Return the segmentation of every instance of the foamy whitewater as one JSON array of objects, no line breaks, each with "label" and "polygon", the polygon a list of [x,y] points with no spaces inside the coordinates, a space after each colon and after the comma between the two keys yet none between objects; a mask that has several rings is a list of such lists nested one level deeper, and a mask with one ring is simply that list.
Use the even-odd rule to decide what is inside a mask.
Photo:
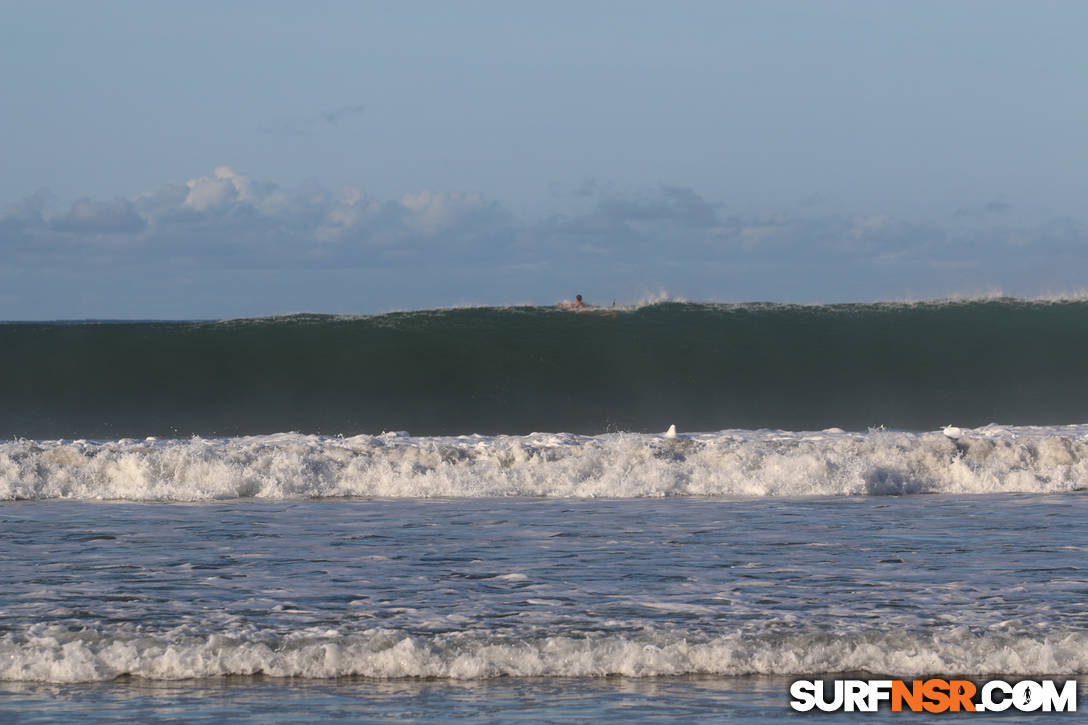
[{"label": "foamy whitewater", "polygon": [[347,497],[511,497],[633,498],[671,496],[803,496],[892,495],[921,493],[1068,492],[1080,490],[1088,481],[1088,426],[950,428],[928,433],[877,431],[850,433],[835,429],[814,433],[775,431],[724,431],[716,433],[660,435],[643,434],[413,437],[404,432],[340,438],[288,434],[224,439],[84,441],[22,441],[0,444],[0,498],[12,500],[55,499],[153,501],[200,501],[245,498],[276,499]]},{"label": "foamy whitewater", "polygon": [[[381,318],[0,327],[8,369],[0,385],[0,530],[0,722],[181,722],[438,721],[750,722],[789,717],[788,684],[799,676],[1088,678],[1088,384],[1079,356],[1052,346],[1088,324],[1088,303],[1000,301],[806,308],[667,305],[585,317],[532,308],[408,313]],[[599,378],[571,377],[560,362],[582,345]],[[54,370],[67,354],[87,363],[85,382]],[[905,328],[936,332],[923,344],[879,337]],[[996,339],[1008,354],[999,361],[978,354],[982,339]],[[821,721],[858,722],[841,713]]]}]

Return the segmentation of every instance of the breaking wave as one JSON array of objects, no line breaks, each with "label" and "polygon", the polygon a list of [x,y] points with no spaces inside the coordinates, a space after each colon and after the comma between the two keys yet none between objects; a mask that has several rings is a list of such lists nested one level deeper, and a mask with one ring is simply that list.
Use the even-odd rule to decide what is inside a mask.
[{"label": "breaking wave", "polygon": [[884,632],[750,636],[734,634],[706,637],[696,632],[648,630],[639,634],[590,634],[514,637],[477,632],[415,634],[391,629],[375,629],[352,633],[315,629],[282,634],[254,630],[229,635],[200,633],[182,627],[158,635],[115,629],[70,631],[67,627],[42,624],[24,633],[0,635],[0,681],[86,682],[111,680],[127,674],[157,681],[242,675],[319,678],[358,676],[374,678],[448,678],[468,680],[501,677],[645,677],[694,674],[734,676],[758,674],[777,675],[861,672],[907,677],[938,673],[962,675],[1072,675],[1088,673],[1088,635],[1075,631],[1044,634],[976,633],[962,627],[928,633]]},{"label": "breaking wave", "polygon": [[626,498],[680,496],[804,496],[893,495],[927,493],[1070,492],[1088,486],[1088,426],[1038,427],[990,427],[919,433],[876,430],[860,433],[831,430],[813,433],[774,431],[728,431],[688,435],[610,434],[586,437],[568,433],[519,436],[415,437],[402,433],[344,438],[294,434],[217,439],[84,441],[16,441],[0,444],[0,500],[75,499],[79,500],[200,501],[246,498],[277,499],[345,497],[524,497]]}]

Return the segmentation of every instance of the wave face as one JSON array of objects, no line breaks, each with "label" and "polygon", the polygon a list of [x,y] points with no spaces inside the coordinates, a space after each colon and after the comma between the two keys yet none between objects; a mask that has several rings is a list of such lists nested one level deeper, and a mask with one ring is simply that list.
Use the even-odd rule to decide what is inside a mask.
[{"label": "wave face", "polygon": [[304,316],[208,323],[7,323],[0,326],[0,436],[41,439],[260,434],[284,431],[348,435],[405,429],[417,434],[656,431],[674,422],[683,430],[864,428],[933,429],[954,421],[962,425],[1075,423],[1088,420],[1088,301],[1033,302],[998,299],[960,302],[810,306],[663,303],[629,309],[576,313],[550,308],[468,308],[351,318]]},{"label": "wave face", "polygon": [[1013,428],[990,427],[973,430],[948,429],[950,433],[848,432],[794,433],[770,431],[730,431],[674,437],[625,433],[589,437],[563,433],[520,436],[433,438],[392,434],[335,438],[291,434],[223,439],[17,442],[0,444],[0,500],[74,499],[79,500],[202,501],[244,498],[275,499],[354,497],[421,498],[450,497],[505,497],[624,498],[712,496],[824,496],[935,493],[1059,493],[1080,490],[1088,478],[1088,426]]}]

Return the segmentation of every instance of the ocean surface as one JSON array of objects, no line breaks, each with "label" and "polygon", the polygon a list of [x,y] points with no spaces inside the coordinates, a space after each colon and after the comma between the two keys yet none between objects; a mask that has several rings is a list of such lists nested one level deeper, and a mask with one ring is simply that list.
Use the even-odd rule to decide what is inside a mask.
[{"label": "ocean surface", "polygon": [[309,315],[209,322],[0,323],[0,439],[231,436],[287,432],[339,435],[405,430],[415,435],[659,432],[672,423],[687,431],[753,429],[820,430],[826,428],[931,430],[948,424],[975,427],[991,423],[1035,425],[1088,422],[1088,379],[1083,372],[1088,353],[1088,301],[995,300],[806,306],[665,303],[576,313],[556,308],[527,307],[450,309],[355,317]]},{"label": "ocean surface", "polygon": [[[660,304],[577,313],[540,308],[472,308],[357,317],[302,316],[218,322],[0,323],[0,722],[322,722],[748,722],[813,717],[788,710],[793,679],[852,677],[1081,678],[1081,710],[1088,700],[1088,302],[991,300],[824,306]],[[820,722],[927,721],[919,715],[884,713],[819,715]],[[1019,722],[1071,716],[947,713],[941,721]]]}]

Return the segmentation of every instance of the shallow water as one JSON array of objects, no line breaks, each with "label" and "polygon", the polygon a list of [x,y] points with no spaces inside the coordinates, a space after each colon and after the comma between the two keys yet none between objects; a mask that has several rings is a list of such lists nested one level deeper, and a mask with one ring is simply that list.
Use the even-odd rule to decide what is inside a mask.
[{"label": "shallow water", "polygon": [[[1071,676],[1088,672],[1087,496],[1068,493],[791,498],[298,500],[184,504],[45,501],[6,503],[0,510],[0,711],[19,722],[199,719],[261,722],[312,719],[526,720],[602,719],[632,721],[787,717],[787,685],[800,674],[866,672],[900,676],[946,675]],[[839,715],[824,721],[865,721],[873,716]]]},{"label": "shallow water", "polygon": [[[79,721],[101,723],[182,721],[192,723],[282,723],[338,721],[360,723],[405,722],[601,722],[630,723],[689,722],[759,723],[784,719],[817,717],[820,723],[870,723],[875,715],[863,713],[826,713],[815,716],[795,713],[788,708],[785,696],[792,678],[769,676],[725,678],[710,676],[682,676],[661,678],[506,678],[478,681],[422,680],[280,680],[260,677],[171,682],[133,680],[102,684],[71,685],[0,683],[0,713],[20,724]],[[1033,714],[983,715],[951,712],[940,715],[940,722],[1024,722],[1069,721],[1077,715]],[[904,713],[880,713],[895,723],[932,722],[934,717]],[[1088,682],[1080,682],[1079,700],[1088,698]]]}]

